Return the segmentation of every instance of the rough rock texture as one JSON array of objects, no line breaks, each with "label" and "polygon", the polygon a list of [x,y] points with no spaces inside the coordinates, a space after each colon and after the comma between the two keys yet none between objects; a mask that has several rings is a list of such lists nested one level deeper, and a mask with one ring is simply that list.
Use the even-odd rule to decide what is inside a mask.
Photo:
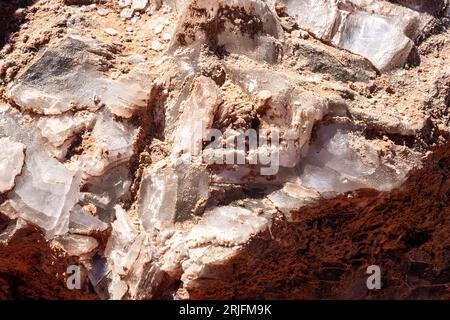
[{"label": "rough rock texture", "polygon": [[[448,1],[303,0],[75,1],[43,0],[0,2],[0,80],[0,299],[274,299],[450,299],[450,181],[450,113],[450,7]],[[382,290],[368,290],[366,270],[369,265],[381,266]],[[71,290],[66,285],[70,265],[81,268],[81,289]]]}]

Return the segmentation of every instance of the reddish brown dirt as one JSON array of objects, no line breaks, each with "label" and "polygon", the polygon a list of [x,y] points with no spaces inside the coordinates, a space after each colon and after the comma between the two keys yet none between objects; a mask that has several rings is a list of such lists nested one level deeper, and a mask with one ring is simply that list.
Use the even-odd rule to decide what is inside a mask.
[{"label": "reddish brown dirt", "polygon": [[[77,262],[65,257],[61,252],[51,249],[40,232],[30,227],[19,230],[6,246],[0,243],[0,300],[47,299],[98,299],[89,287],[85,287],[80,290],[68,290],[66,286],[66,279],[65,272],[68,266]],[[0,230],[4,227],[0,223]],[[87,280],[81,283],[87,284]]]},{"label": "reddish brown dirt", "polygon": [[[450,150],[446,146],[434,153],[421,170],[414,173],[402,189],[386,194],[361,194],[353,198],[343,197],[326,202],[316,208],[303,210],[295,215],[295,224],[280,219],[272,227],[270,231],[256,237],[239,256],[224,265],[218,265],[208,271],[208,278],[203,280],[198,287],[189,289],[190,298],[197,299],[450,299],[450,209],[448,205],[450,198]],[[379,265],[382,273],[382,290],[368,291],[366,284],[367,276],[366,271],[369,265]]]}]

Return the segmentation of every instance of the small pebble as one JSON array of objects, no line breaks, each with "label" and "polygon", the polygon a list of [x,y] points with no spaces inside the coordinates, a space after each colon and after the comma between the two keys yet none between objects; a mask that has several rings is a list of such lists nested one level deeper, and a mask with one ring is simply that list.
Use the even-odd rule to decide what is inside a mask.
[{"label": "small pebble", "polygon": [[147,7],[148,1],[149,0],[132,0],[132,3],[131,8],[138,11],[143,10]]},{"label": "small pebble", "polygon": [[82,12],[88,12],[92,11],[96,9],[96,4],[92,4],[90,5],[86,5],[81,7],[80,10]]},{"label": "small pebble", "polygon": [[102,16],[106,16],[111,12],[109,11],[111,10],[102,8],[97,10],[98,15]]},{"label": "small pebble", "polygon": [[17,9],[14,13],[14,16],[18,19],[23,20],[25,18],[26,14],[26,9],[22,8]]},{"label": "small pebble", "polygon": [[103,31],[107,34],[111,36],[114,36],[118,34],[117,30],[116,30],[112,28],[105,28]]},{"label": "small pebble", "polygon": [[163,31],[164,27],[164,26],[160,24],[158,25],[154,28],[154,33],[157,34],[161,33]]},{"label": "small pebble", "polygon": [[262,104],[264,104],[268,102],[272,97],[272,93],[268,90],[263,90],[259,92],[258,91],[257,97],[258,101]]},{"label": "small pebble", "polygon": [[127,61],[130,64],[137,64],[145,62],[145,59],[142,55],[138,54],[134,54],[128,58]]},{"label": "small pebble", "polygon": [[132,25],[133,24],[136,24],[139,19],[139,17],[138,16],[134,16],[131,20]]},{"label": "small pebble", "polygon": [[125,8],[121,11],[120,16],[123,18],[127,19],[131,19],[133,16],[134,10],[129,8]]},{"label": "small pebble", "polygon": [[7,54],[11,53],[13,48],[10,44],[6,44],[0,52],[2,54]]},{"label": "small pebble", "polygon": [[301,30],[300,31],[300,36],[301,38],[306,40],[307,39],[310,37],[309,33],[307,31]]},{"label": "small pebble", "polygon": [[166,32],[162,35],[162,39],[165,41],[170,41],[172,37],[172,35],[170,33]]},{"label": "small pebble", "polygon": [[163,48],[163,44],[157,40],[154,40],[152,43],[152,44],[151,48],[156,51],[161,51]]}]

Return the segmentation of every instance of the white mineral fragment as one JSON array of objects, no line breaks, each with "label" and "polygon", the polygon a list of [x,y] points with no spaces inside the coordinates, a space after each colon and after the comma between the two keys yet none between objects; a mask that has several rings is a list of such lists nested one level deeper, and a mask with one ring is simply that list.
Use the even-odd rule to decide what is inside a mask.
[{"label": "white mineral fragment", "polygon": [[148,4],[148,0],[132,0],[131,8],[134,10],[140,11],[145,9],[146,8]]},{"label": "white mineral fragment", "polygon": [[0,194],[6,192],[10,190],[15,186],[15,182],[16,176],[21,173],[24,162],[25,156],[24,152],[25,150],[25,146],[24,144],[12,141],[10,138],[0,138]]},{"label": "white mineral fragment", "polygon": [[387,71],[402,66],[406,61],[413,46],[413,42],[430,20],[430,16],[385,1],[363,0],[339,0],[335,1],[323,0],[282,0],[281,2],[286,5],[287,13],[294,17],[300,27],[306,29],[318,38],[339,47],[360,55],[370,60],[378,70]]},{"label": "white mineral fragment", "polygon": [[54,245],[58,246],[66,252],[70,256],[78,257],[81,256],[86,255],[93,252],[98,246],[98,241],[94,238],[86,236],[73,234],[68,234],[59,237],[53,240]]},{"label": "white mineral fragment", "polygon": [[43,151],[35,151],[27,155],[25,167],[22,174],[16,183],[15,194],[12,198],[12,205],[22,218],[38,226],[46,231],[47,236],[64,234],[68,231],[70,211],[79,199],[80,175],[76,172],[70,171],[62,164]]}]

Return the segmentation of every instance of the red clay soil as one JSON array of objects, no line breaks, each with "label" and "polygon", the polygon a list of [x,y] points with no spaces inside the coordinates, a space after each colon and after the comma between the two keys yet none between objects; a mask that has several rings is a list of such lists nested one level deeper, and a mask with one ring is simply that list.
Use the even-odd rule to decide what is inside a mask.
[{"label": "red clay soil", "polygon": [[[0,300],[47,299],[98,299],[89,287],[85,287],[80,290],[68,290],[66,286],[66,277],[64,273],[69,265],[78,263],[64,256],[61,252],[50,248],[40,232],[30,226],[17,232],[15,236],[10,240],[8,245],[0,244]],[[88,284],[87,280],[81,283]],[[0,224],[0,230],[4,228]]]},{"label": "red clay soil", "polygon": [[[360,193],[352,198],[346,197],[330,200],[313,209],[309,208],[295,214],[293,224],[281,219],[272,226],[271,231],[261,235],[254,239],[240,255],[231,262],[213,267],[207,272],[208,278],[200,282],[198,287],[188,289],[190,298],[197,299],[428,299],[450,299],[450,183],[450,151],[447,146],[435,152],[422,169],[413,174],[403,188],[394,192],[382,194]],[[382,273],[382,290],[369,291],[366,285],[368,265],[379,265]]]}]

